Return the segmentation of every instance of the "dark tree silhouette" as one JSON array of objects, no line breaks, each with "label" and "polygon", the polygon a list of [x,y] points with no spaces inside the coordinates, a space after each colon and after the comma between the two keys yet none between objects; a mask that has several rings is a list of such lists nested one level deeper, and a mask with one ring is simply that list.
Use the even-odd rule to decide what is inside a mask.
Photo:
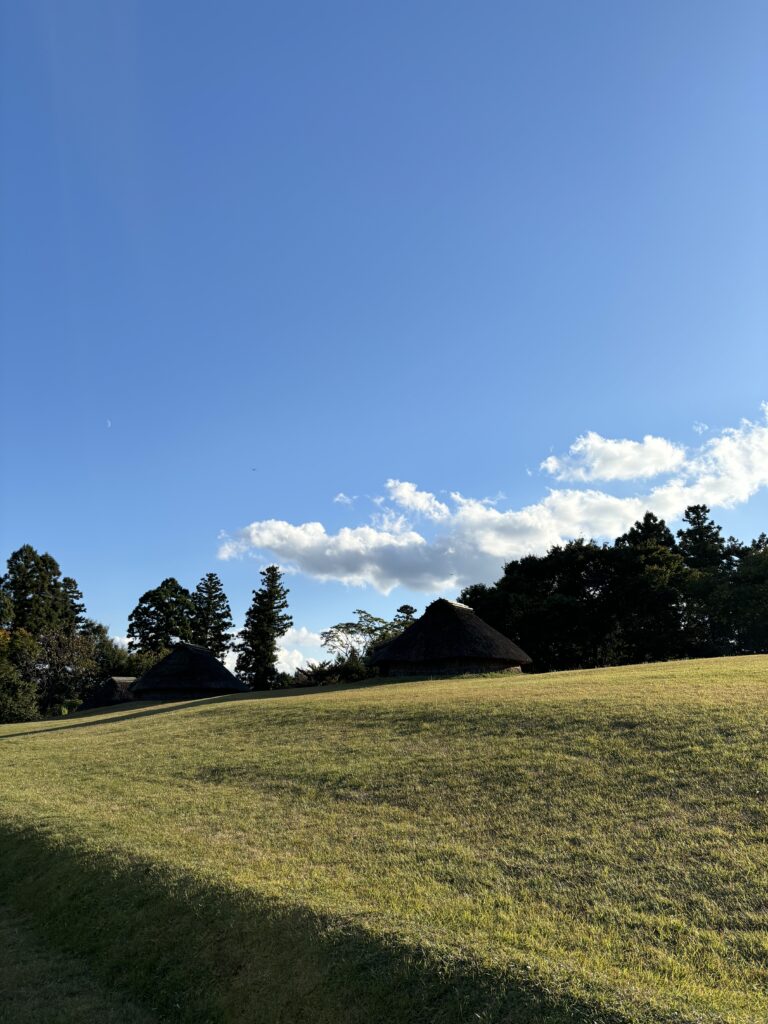
[{"label": "dark tree silhouette", "polygon": [[404,604],[397,608],[395,615],[392,621],[392,634],[396,635],[402,632],[416,621],[417,608],[408,604]]},{"label": "dark tree silhouette", "polygon": [[282,574],[277,566],[272,565],[261,570],[262,586],[253,592],[253,599],[235,648],[238,652],[237,673],[244,682],[256,690],[270,689],[275,686],[277,679],[277,644],[280,637],[284,635],[294,622],[288,611],[287,590],[282,582]]},{"label": "dark tree silhouette", "polygon": [[73,631],[81,623],[84,612],[81,593],[74,579],[69,577],[61,578],[61,571],[57,562],[51,555],[39,553],[28,543],[12,553],[8,559],[6,573],[0,580],[0,590],[4,596],[3,607],[3,617],[12,622],[14,628],[23,629],[34,637],[53,630]]},{"label": "dark tree silhouette", "polygon": [[649,512],[611,546],[576,540],[538,556],[528,556],[508,563],[496,585],[473,585],[464,589],[460,598],[488,622],[525,648],[538,671],[768,650],[768,540],[763,536],[747,546],[725,539],[704,505],[689,506],[676,539],[664,522]]},{"label": "dark tree silhouette", "polygon": [[192,618],[192,642],[208,648],[217,658],[222,659],[233,643],[231,632],[233,625],[230,606],[222,586],[220,578],[214,573],[208,573],[198,584],[192,596],[193,609]]},{"label": "dark tree silhouette", "polygon": [[174,578],[167,578],[157,588],[147,591],[141,598],[129,617],[128,636],[129,646],[132,651],[150,652],[159,654],[171,647],[176,640],[190,641],[192,633],[193,605],[191,594]]},{"label": "dark tree silhouette", "polygon": [[9,661],[0,659],[0,724],[33,720],[38,716],[38,711],[35,686],[32,681],[24,678],[18,668]]},{"label": "dark tree silhouette", "polygon": [[732,652],[733,614],[731,587],[732,570],[737,550],[735,544],[728,544],[722,535],[721,528],[712,521],[706,505],[689,506],[684,515],[685,528],[678,531],[679,548],[685,567],[681,585],[683,608],[683,645],[689,656],[710,656],[726,654]]}]

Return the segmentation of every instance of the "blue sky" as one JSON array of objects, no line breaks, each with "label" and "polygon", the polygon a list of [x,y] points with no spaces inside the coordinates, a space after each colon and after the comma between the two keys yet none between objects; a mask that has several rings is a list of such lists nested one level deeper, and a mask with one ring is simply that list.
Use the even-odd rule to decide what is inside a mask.
[{"label": "blue sky", "polygon": [[138,595],[170,574],[192,587],[205,571],[218,570],[239,618],[262,565],[275,559],[288,567],[295,624],[313,633],[362,606],[386,615],[406,599],[422,608],[432,593],[497,576],[505,559],[578,532],[614,535],[645,504],[676,518],[685,499],[707,500],[728,531],[747,539],[768,526],[768,239],[768,10],[763,3],[244,3],[5,0],[0,4],[1,258],[3,557],[26,541],[51,552],[82,585],[89,611],[121,635]]}]

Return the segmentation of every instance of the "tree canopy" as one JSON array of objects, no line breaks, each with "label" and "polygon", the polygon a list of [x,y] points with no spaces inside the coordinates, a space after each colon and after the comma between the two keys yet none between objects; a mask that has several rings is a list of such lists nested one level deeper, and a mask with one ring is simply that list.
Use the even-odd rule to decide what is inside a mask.
[{"label": "tree canopy", "polygon": [[768,542],[763,536],[748,546],[724,537],[704,504],[687,508],[683,526],[675,536],[663,521],[649,512],[612,544],[600,544],[580,539],[552,548],[542,556],[531,555],[509,562],[496,584],[465,587],[460,598],[493,626],[523,645],[539,671],[768,650]]},{"label": "tree canopy", "polygon": [[159,586],[144,593],[130,615],[127,635],[130,649],[134,651],[161,653],[168,650],[176,641],[190,641],[192,636],[194,607],[191,594],[174,577],[164,579]]},{"label": "tree canopy", "polygon": [[355,620],[335,624],[321,633],[321,643],[337,660],[344,661],[353,658],[362,660],[368,656],[375,647],[399,635],[416,620],[416,610],[412,605],[404,604],[398,608],[393,619],[389,620],[375,616],[363,609],[355,609]]},{"label": "tree canopy", "polygon": [[219,576],[208,572],[191,595],[174,577],[142,595],[129,619],[129,650],[109,635],[108,627],[88,617],[81,591],[74,577],[62,576],[58,562],[48,553],[41,554],[30,545],[24,545],[9,556],[5,573],[0,578],[0,721],[26,720],[40,714],[54,714],[73,709],[92,699],[111,676],[139,677],[164,655],[176,639],[191,640],[209,648],[216,657],[223,658],[231,644],[232,616]]},{"label": "tree canopy", "polygon": [[59,564],[50,554],[37,552],[31,545],[25,544],[9,556],[5,575],[0,578],[0,593],[2,597],[0,612],[5,623],[17,629],[23,629],[33,636],[38,636],[44,632],[61,629],[69,631],[76,629],[82,621],[84,610],[81,593],[75,580],[70,577],[62,578]]}]

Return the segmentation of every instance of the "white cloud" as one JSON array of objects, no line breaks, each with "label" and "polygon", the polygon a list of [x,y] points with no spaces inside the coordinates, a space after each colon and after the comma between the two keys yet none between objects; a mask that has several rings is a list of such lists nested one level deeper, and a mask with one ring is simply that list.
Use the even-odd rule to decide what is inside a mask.
[{"label": "white cloud", "polygon": [[[327,657],[327,653],[321,645],[321,635],[304,627],[291,627],[280,639],[278,646],[278,653],[277,666],[280,671],[292,673],[297,669],[305,666],[310,661],[320,661]],[[224,663],[229,670],[236,674],[237,651],[230,650],[225,654]]]},{"label": "white cloud", "polygon": [[404,574],[422,583],[417,589],[432,589],[433,577],[426,564],[420,572],[418,563],[426,563],[429,545],[423,536],[403,524],[403,519],[390,519],[385,526],[344,527],[334,534],[328,534],[321,523],[313,522],[295,525],[279,520],[269,520],[253,523],[238,532],[234,538],[225,538],[219,550],[219,558],[228,559],[252,550],[269,551],[294,566],[298,570],[319,579],[333,579],[354,585],[371,584],[385,594],[397,586]]},{"label": "white cloud", "polygon": [[291,627],[281,639],[278,645],[278,668],[285,672],[293,672],[297,669],[305,666],[310,661],[318,661],[327,658],[327,653],[322,646],[321,634],[309,630],[305,627]]},{"label": "white cloud", "polygon": [[685,448],[660,437],[646,435],[641,442],[624,439],[608,439],[591,431],[578,438],[571,446],[567,456],[550,456],[541,463],[541,467],[561,481],[628,480],[653,477],[660,474],[673,472],[681,467],[685,459]]},{"label": "white cloud", "polygon": [[337,493],[333,499],[334,503],[346,505],[352,505],[357,498],[347,495],[342,491]]},{"label": "white cloud", "polygon": [[284,634],[280,641],[281,645],[288,647],[293,645],[310,646],[314,648],[320,648],[322,643],[321,633],[314,632],[305,627],[297,627],[293,626]]},{"label": "white cloud", "polygon": [[600,442],[587,448],[572,446],[567,479],[583,480],[600,471],[604,479],[625,480],[629,463],[635,476],[651,476],[651,465],[674,469],[675,476],[646,492],[622,497],[594,488],[552,487],[544,498],[525,507],[504,510],[485,499],[468,498],[452,492],[449,505],[413,485],[389,480],[387,491],[399,508],[422,515],[428,521],[420,533],[416,531],[405,516],[381,502],[371,524],[343,528],[330,535],[321,523],[292,524],[277,520],[256,521],[223,541],[219,553],[222,558],[270,552],[300,572],[319,579],[335,580],[354,585],[369,585],[386,594],[399,584],[414,590],[433,593],[453,591],[469,583],[496,579],[505,561],[530,553],[542,553],[552,546],[580,536],[611,539],[624,532],[648,509],[669,520],[678,519],[689,504],[704,503],[713,508],[728,508],[744,502],[768,484],[768,404],[761,422],[744,421],[736,428],[725,430],[690,453],[663,438],[645,438],[643,442],[611,441],[589,433]]},{"label": "white cloud", "polygon": [[128,648],[128,636],[118,636],[114,635],[109,638],[114,642],[120,647],[124,649]]},{"label": "white cloud", "polygon": [[432,493],[419,490],[414,483],[393,479],[389,479],[386,484],[387,491],[391,500],[401,507],[422,514],[427,518],[438,521],[446,519],[450,516],[450,510],[448,506],[437,499]]},{"label": "white cloud", "polygon": [[708,431],[709,427],[707,424],[700,421],[696,421],[693,425],[693,429],[696,434],[702,435]]}]

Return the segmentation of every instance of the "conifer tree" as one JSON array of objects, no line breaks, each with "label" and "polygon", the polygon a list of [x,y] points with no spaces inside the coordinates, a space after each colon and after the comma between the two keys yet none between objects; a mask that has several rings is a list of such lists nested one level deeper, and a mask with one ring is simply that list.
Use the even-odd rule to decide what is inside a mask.
[{"label": "conifer tree", "polygon": [[208,573],[199,582],[192,596],[193,609],[192,618],[192,641],[210,650],[217,658],[222,659],[232,644],[231,632],[233,625],[230,607],[220,579],[216,573]]},{"label": "conifer tree", "polygon": [[710,656],[730,653],[733,627],[730,621],[730,584],[733,556],[719,526],[712,521],[708,506],[701,504],[689,506],[684,513],[685,528],[678,531],[679,547],[686,569],[681,586],[684,602],[684,618],[683,627],[687,652],[694,656]]},{"label": "conifer tree", "polygon": [[244,682],[256,690],[270,689],[275,686],[277,675],[277,642],[294,623],[288,611],[287,590],[282,582],[282,574],[277,566],[273,565],[261,570],[262,586],[253,592],[253,601],[246,615],[244,627],[235,646],[238,652],[237,673]]},{"label": "conifer tree", "polygon": [[688,506],[683,517],[687,527],[678,531],[679,547],[686,566],[690,569],[713,572],[721,571],[726,566],[727,546],[720,527],[710,518],[710,509],[704,504]]},{"label": "conifer tree", "polygon": [[67,632],[80,631],[86,619],[85,614],[85,606],[83,602],[83,595],[74,579],[70,577],[63,577],[61,581],[61,626]]},{"label": "conifer tree", "polygon": [[11,554],[8,559],[6,574],[0,578],[0,589],[4,595],[3,606],[3,616],[13,622],[14,628],[26,630],[32,637],[51,631],[73,632],[83,620],[84,610],[82,595],[75,580],[69,577],[62,578],[59,564],[49,553],[40,554],[28,543]]},{"label": "conifer tree", "polygon": [[392,633],[396,635],[413,625],[416,620],[416,608],[409,604],[404,604],[397,608],[396,613],[392,622]]},{"label": "conifer tree", "polygon": [[13,627],[14,613],[14,604],[10,597],[2,588],[2,579],[0,576],[0,630],[9,630]]}]

